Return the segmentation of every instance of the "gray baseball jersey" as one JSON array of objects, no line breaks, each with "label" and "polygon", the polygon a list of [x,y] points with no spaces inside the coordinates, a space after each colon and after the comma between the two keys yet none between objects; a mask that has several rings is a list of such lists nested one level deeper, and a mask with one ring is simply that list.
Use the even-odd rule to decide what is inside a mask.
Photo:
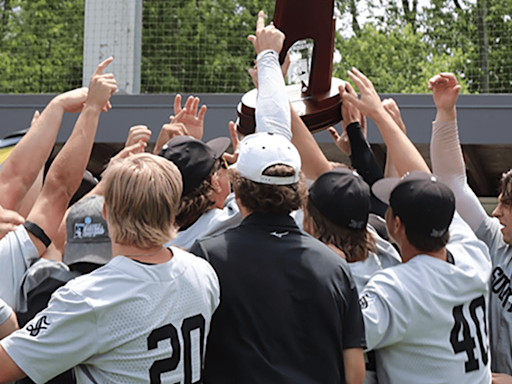
[{"label": "gray baseball jersey", "polygon": [[504,242],[500,224],[498,219],[494,218],[486,217],[476,232],[476,235],[488,245],[490,254],[492,259],[493,269],[491,280],[490,311],[490,316],[491,325],[490,330],[492,353],[493,358],[492,363],[493,372],[512,374],[512,352],[511,348],[512,332],[512,289],[511,285],[512,271],[512,250],[511,246]]},{"label": "gray baseball jersey", "polygon": [[5,237],[0,240],[0,271],[2,271],[2,278],[0,282],[0,299],[2,299],[15,311],[19,311],[19,295],[21,282],[25,273],[33,262],[39,258],[38,252],[31,240],[24,226],[19,226],[13,231],[8,233]]},{"label": "gray baseball jersey", "polygon": [[0,299],[0,325],[4,324],[9,318],[12,312],[12,310],[4,301]]},{"label": "gray baseball jersey", "polygon": [[122,256],[115,257],[111,262],[91,273],[74,279],[54,293],[47,308],[34,317],[25,327],[1,341],[1,345],[18,366],[36,383],[43,383],[74,366],[78,383],[155,383],[196,382],[200,380],[206,340],[209,330],[211,316],[219,303],[219,286],[217,277],[212,267],[205,261],[177,248],[172,248],[174,256],[169,262],[155,265],[147,265]]},{"label": "gray baseball jersey", "polygon": [[375,274],[361,293],[361,301],[369,350],[377,350],[376,359],[378,380],[380,384],[421,383],[491,383],[491,377],[487,331],[488,305],[488,285],[491,269],[490,258],[486,245],[478,239],[459,215],[457,213],[450,228],[450,241],[447,247],[454,260],[453,264],[425,255],[417,255],[406,263],[386,269]]}]

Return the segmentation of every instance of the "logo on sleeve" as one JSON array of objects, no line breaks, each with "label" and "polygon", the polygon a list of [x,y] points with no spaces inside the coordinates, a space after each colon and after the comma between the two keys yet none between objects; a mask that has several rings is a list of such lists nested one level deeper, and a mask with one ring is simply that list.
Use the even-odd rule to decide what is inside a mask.
[{"label": "logo on sleeve", "polygon": [[42,316],[42,317],[38,319],[35,325],[30,324],[32,325],[27,326],[27,331],[29,331],[30,335],[31,336],[35,337],[39,334],[41,330],[46,329],[47,329],[50,324],[47,320],[47,316]]}]

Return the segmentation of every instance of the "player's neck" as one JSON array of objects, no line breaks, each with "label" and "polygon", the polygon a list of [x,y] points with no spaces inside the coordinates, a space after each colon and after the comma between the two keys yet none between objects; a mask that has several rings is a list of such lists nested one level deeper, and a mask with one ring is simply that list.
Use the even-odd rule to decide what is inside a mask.
[{"label": "player's neck", "polygon": [[441,250],[433,252],[427,252],[419,250],[407,241],[403,241],[400,246],[402,261],[406,262],[418,255],[427,255],[447,262],[447,253],[446,248],[443,247]]},{"label": "player's neck", "polygon": [[148,248],[141,248],[134,246],[124,245],[112,242],[112,246],[113,256],[121,255],[129,258],[143,263],[154,264],[159,264],[164,263],[170,260],[173,256],[172,251],[169,249],[162,246],[156,246]]}]

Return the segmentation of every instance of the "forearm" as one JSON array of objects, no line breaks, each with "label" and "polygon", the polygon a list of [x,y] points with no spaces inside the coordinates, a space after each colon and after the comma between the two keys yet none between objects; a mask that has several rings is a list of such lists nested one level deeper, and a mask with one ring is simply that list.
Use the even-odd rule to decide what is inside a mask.
[{"label": "forearm", "polygon": [[402,176],[406,173],[412,171],[421,171],[430,173],[430,169],[417,149],[407,136],[398,126],[387,112],[383,109],[371,117],[376,123],[387,146],[388,156],[390,156],[400,176]]},{"label": "forearm", "polygon": [[[39,198],[29,216],[28,220],[35,222],[44,230],[50,239],[55,235],[69,203],[73,195],[79,187],[90,156],[101,110],[95,106],[91,107],[85,106],[77,121],[74,129],[70,137],[55,159],[49,171]],[[45,250],[38,241],[33,239],[41,255]]]},{"label": "forearm", "polygon": [[450,187],[453,191],[456,197],[456,206],[458,211],[462,217],[471,227],[474,231],[478,228],[487,214],[481,205],[478,199],[467,183],[466,169],[460,144],[456,119],[445,121],[437,121],[433,123],[433,127],[430,150],[433,172],[439,179]]},{"label": "forearm", "polygon": [[300,117],[290,104],[291,118],[292,142],[298,150],[300,154],[302,162],[302,171],[307,179],[315,180],[322,174],[332,169],[328,160],[318,145],[315,139]]},{"label": "forearm", "polygon": [[274,51],[267,50],[262,52],[257,56],[258,70],[258,94],[255,113],[256,129],[259,132],[273,132],[283,135],[291,140],[292,136],[290,128],[291,123],[290,108],[285,84],[279,63],[279,55]]},{"label": "forearm", "polygon": [[60,105],[58,97],[51,101],[31,128],[13,150],[5,162],[0,172],[0,205],[5,208],[18,211],[26,194],[36,179],[40,170],[44,165],[48,158],[52,150],[62,119],[64,112],[64,108]]}]

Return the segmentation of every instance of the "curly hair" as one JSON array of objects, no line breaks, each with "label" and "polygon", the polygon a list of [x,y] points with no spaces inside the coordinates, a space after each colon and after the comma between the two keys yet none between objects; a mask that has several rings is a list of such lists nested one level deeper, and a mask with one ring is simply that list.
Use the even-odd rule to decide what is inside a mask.
[{"label": "curly hair", "polygon": [[498,193],[502,195],[502,200],[506,202],[511,206],[512,206],[512,169],[508,171],[504,173],[503,173],[500,181]]},{"label": "curly hair", "polygon": [[369,252],[377,252],[376,242],[372,234],[366,228],[360,229],[353,229],[335,224],[324,216],[308,197],[304,210],[305,219],[310,218],[312,219],[314,230],[313,236],[326,244],[332,244],[345,253],[348,262],[365,260],[368,256]]},{"label": "curly hair", "polygon": [[[298,182],[288,185],[274,185],[259,183],[250,180],[243,177],[235,170],[230,169],[229,174],[233,189],[237,197],[243,206],[252,212],[269,213],[283,213],[287,214],[301,207],[307,195],[307,189],[302,175]],[[268,176],[293,176],[295,173],[294,169],[288,166],[279,164],[270,167],[263,173]]]},{"label": "curly hair", "polygon": [[191,224],[199,217],[206,212],[208,212],[214,206],[216,199],[216,192],[212,183],[212,179],[217,171],[218,167],[217,168],[218,162],[212,168],[212,169],[200,185],[186,195],[182,196],[180,202],[175,221],[178,228],[181,228]]}]

